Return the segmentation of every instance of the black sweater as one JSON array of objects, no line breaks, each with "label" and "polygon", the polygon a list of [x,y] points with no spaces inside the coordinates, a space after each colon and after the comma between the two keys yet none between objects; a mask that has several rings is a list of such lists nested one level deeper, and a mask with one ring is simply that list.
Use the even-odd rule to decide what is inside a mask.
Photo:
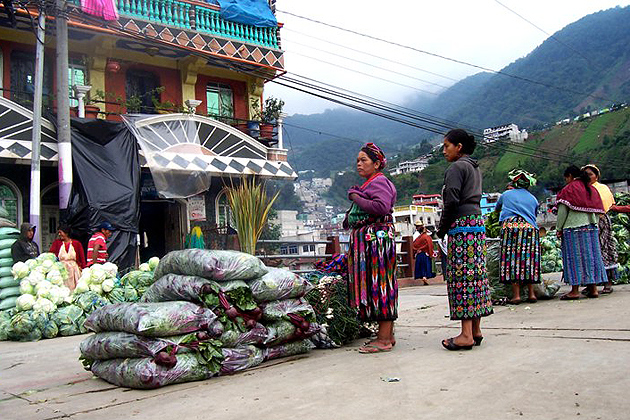
[{"label": "black sweater", "polygon": [[450,228],[451,224],[461,217],[469,215],[481,214],[481,209],[480,205],[482,190],[482,176],[477,161],[468,156],[464,156],[455,162],[445,171],[444,184],[442,191],[443,205],[443,210],[439,225],[438,232],[438,237],[444,237]]}]

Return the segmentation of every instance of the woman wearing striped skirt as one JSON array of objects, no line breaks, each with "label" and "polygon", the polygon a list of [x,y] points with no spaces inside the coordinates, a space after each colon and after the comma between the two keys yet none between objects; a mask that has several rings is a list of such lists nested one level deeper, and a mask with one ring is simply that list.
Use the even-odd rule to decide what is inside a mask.
[{"label": "woman wearing striped skirt", "polygon": [[348,254],[349,286],[349,299],[351,307],[356,308],[362,321],[375,321],[380,324],[376,340],[365,344],[359,349],[359,353],[375,353],[391,351],[395,343],[393,331],[394,321],[397,317],[398,286],[396,276],[396,254],[392,213],[396,198],[396,190],[393,184],[383,175],[382,170],[387,163],[382,151],[372,143],[368,143],[360,151],[357,158],[357,173],[366,180],[362,185],[350,188],[348,195],[352,203],[344,221],[344,227],[352,229],[350,236],[350,248]]},{"label": "woman wearing striped skirt", "polygon": [[536,215],[539,201],[528,191],[529,187],[535,185],[536,181],[533,175],[519,169],[514,169],[508,174],[512,188],[502,194],[496,205],[496,211],[500,211],[499,220],[502,224],[501,233],[500,278],[501,283],[512,285],[512,298],[508,303],[515,304],[521,304],[520,290],[522,285],[528,285],[528,302],[533,303],[537,301],[534,291],[533,285],[541,282],[540,262],[541,254],[538,228],[536,222]]},{"label": "woman wearing striped skirt", "polygon": [[493,313],[489,283],[486,270],[486,255],[485,228],[480,205],[482,189],[482,177],[477,161],[469,156],[474,152],[476,143],[473,136],[460,129],[448,131],[444,139],[443,153],[448,161],[452,163],[446,171],[442,193],[444,206],[438,229],[438,235],[441,239],[448,233],[447,253],[445,275],[447,285],[451,320],[461,320],[461,331],[459,335],[442,341],[442,346],[449,350],[470,350],[475,345],[480,345],[483,338],[481,330],[481,318]]},{"label": "woman wearing striped skirt", "polygon": [[599,193],[589,183],[589,176],[582,170],[576,179],[572,181],[561,190],[557,197],[558,206],[557,233],[562,240],[561,248],[562,254],[564,280],[573,287],[570,292],[560,297],[561,300],[575,300],[580,298],[579,285],[587,286],[587,296],[591,298],[598,297],[597,284],[606,282],[606,272],[603,261],[599,238],[599,216],[605,212]]},{"label": "woman wearing striped skirt", "polygon": [[600,175],[600,171],[598,167],[590,163],[582,168],[589,177],[591,186],[597,190],[600,196],[604,208],[605,214],[600,215],[598,226],[599,230],[599,238],[603,261],[607,276],[607,282],[599,293],[604,294],[612,293],[613,289],[612,286],[617,277],[619,264],[618,263],[618,255],[616,247],[616,242],[612,230],[611,220],[608,213],[615,204],[615,199],[610,189],[606,185],[599,183]]}]

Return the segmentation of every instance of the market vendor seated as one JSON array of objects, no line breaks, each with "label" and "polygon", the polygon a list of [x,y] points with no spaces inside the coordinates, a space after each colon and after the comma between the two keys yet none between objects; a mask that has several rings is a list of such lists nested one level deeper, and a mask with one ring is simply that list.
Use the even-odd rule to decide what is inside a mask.
[{"label": "market vendor seated", "polygon": [[97,231],[93,234],[89,240],[87,250],[87,265],[88,267],[94,264],[102,264],[108,261],[109,256],[107,250],[107,240],[115,230],[114,226],[110,222],[106,221],[100,224]]},{"label": "market vendor seated", "polygon": [[19,262],[24,262],[30,259],[36,258],[39,254],[39,248],[37,243],[33,240],[35,232],[36,226],[29,223],[22,223],[20,230],[20,238],[15,242],[13,244],[11,248],[11,254],[14,263]]}]

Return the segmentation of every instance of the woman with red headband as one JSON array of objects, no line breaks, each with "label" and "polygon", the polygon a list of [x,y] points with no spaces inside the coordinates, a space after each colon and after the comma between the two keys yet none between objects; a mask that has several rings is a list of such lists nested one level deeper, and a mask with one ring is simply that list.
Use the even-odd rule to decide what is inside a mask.
[{"label": "woman with red headband", "polygon": [[396,198],[396,190],[392,182],[383,175],[382,171],[386,164],[386,158],[380,148],[372,143],[367,143],[359,152],[357,158],[357,172],[366,181],[360,186],[355,186],[349,189],[348,198],[353,202],[344,219],[344,227],[352,229],[350,237],[350,248],[348,254],[349,286],[349,298],[351,306],[358,309],[360,320],[368,322],[379,322],[379,328],[376,340],[367,343],[359,349],[359,353],[377,353],[390,351],[395,344],[393,329],[397,313],[398,286],[396,276],[396,253],[392,213]]}]

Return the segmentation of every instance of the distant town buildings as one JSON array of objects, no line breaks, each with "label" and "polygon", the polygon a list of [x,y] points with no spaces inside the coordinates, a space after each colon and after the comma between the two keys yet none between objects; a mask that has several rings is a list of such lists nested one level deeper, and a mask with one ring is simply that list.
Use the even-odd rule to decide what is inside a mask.
[{"label": "distant town buildings", "polygon": [[492,143],[497,141],[506,139],[512,142],[519,143],[523,143],[528,137],[528,133],[524,128],[521,132],[517,125],[512,123],[512,124],[503,125],[495,127],[489,128],[484,129],[483,136],[483,141],[486,143]]},{"label": "distant town buildings", "polygon": [[422,156],[418,158],[410,161],[404,161],[399,163],[398,166],[394,168],[390,171],[391,175],[400,175],[406,173],[416,173],[421,171],[428,167],[429,157],[427,156]]},{"label": "distant town buildings", "polygon": [[417,194],[412,197],[412,204],[416,205],[425,206],[432,206],[442,208],[443,203],[442,198],[440,194]]},{"label": "distant town buildings", "polygon": [[420,221],[432,231],[435,230],[440,218],[441,210],[436,206],[429,206],[409,205],[407,206],[395,206],[393,214],[394,224],[397,237],[412,236],[415,229],[415,222]]}]

